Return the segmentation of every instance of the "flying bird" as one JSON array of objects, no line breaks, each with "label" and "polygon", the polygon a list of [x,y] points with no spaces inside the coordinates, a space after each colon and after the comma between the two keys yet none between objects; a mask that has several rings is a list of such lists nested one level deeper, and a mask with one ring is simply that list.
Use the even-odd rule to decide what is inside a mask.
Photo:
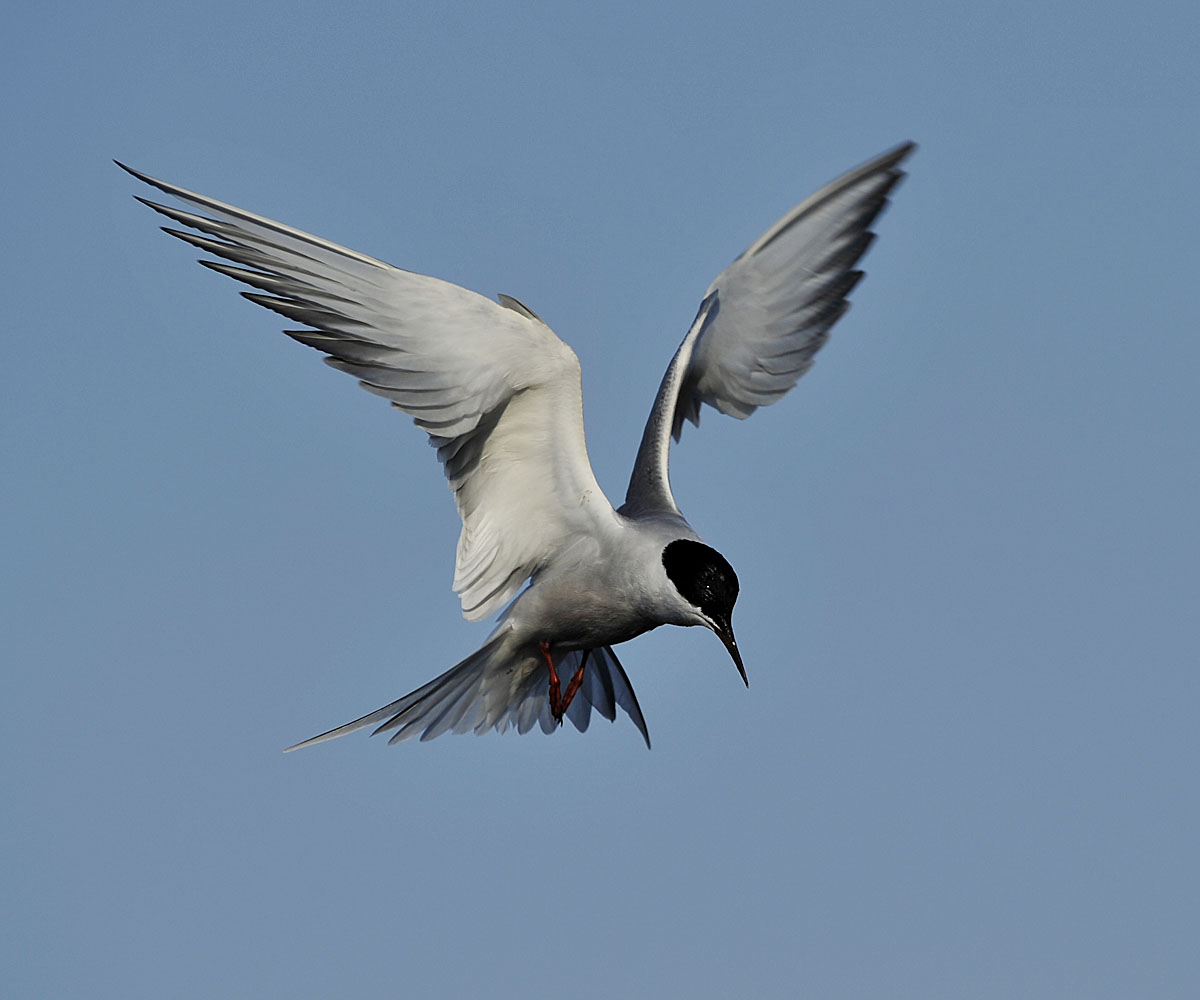
[{"label": "flying bird", "polygon": [[583,732],[594,710],[611,721],[620,706],[650,745],[646,724],[631,684],[612,647],[664,624],[707,627],[720,639],[744,681],[748,680],[730,620],[740,585],[730,562],[700,538],[677,507],[667,474],[671,439],[679,439],[685,419],[698,425],[702,403],[740,420],[784,396],[810,367],[863,273],[854,268],[874,238],[870,229],[903,173],[898,167],[916,146],[906,142],[838,178],[784,215],[713,281],[663,377],[641,440],[623,505],[615,509],[597,483],[586,452],[579,359],[533,310],[506,294],[496,301],[436,278],[404,269],[120,165],[134,177],[186,205],[188,210],[137,199],[180,227],[163,230],[213,256],[199,263],[254,288],[243,296],[301,325],[286,335],[325,354],[329,363],[409,415],[435,448],[462,518],[453,585],[468,621],[499,614],[498,623],[483,646],[443,674],[375,712],[288,748],[294,750],[366,728],[392,733],[388,743],[464,731],[556,729],[566,717]]}]

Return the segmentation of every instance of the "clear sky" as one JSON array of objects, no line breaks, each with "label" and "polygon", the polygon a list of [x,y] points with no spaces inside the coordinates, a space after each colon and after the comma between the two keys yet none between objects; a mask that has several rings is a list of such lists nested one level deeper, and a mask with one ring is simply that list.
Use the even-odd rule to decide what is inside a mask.
[{"label": "clear sky", "polygon": [[[45,3],[12,11],[2,45],[4,359],[0,397],[0,656],[3,666],[0,964],[11,997],[623,996],[888,998],[1183,998],[1200,983],[1200,683],[1197,679],[1200,201],[1200,8],[1191,3],[251,4]],[[456,736],[393,748],[360,735],[285,757],[279,749],[395,699],[477,647],[488,628],[463,622],[450,584],[458,520],[432,453],[408,420],[327,367],[158,229],[111,158],[406,266],[530,304],[581,357],[592,465],[611,499],[620,499],[655,386],[710,280],[775,218],[838,173],[907,138],[922,144],[871,249],[853,306],[796,392],[743,424],[710,413],[674,453],[673,484],[686,514],[742,578],[735,623],[752,684],[747,692],[714,635],[666,628],[620,648],[655,741],[649,753],[628,719],[555,734]]]}]

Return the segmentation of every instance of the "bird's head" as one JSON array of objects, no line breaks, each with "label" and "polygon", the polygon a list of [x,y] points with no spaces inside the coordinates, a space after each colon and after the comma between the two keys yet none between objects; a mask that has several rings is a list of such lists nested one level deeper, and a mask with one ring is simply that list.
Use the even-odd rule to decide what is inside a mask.
[{"label": "bird's head", "polygon": [[667,576],[679,594],[693,609],[697,620],[692,624],[702,624],[710,629],[721,639],[748,687],[748,678],[732,631],[731,616],[739,591],[737,575],[727,560],[711,547],[690,539],[678,539],[668,544],[663,550],[662,559]]}]

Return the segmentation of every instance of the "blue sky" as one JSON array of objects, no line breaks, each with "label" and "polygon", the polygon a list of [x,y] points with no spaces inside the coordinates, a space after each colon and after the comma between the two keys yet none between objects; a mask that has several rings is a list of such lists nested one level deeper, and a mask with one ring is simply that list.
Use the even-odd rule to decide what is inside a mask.
[{"label": "blue sky", "polygon": [[[464,996],[1181,997],[1200,981],[1195,618],[1200,586],[1196,291],[1200,88],[1195,4],[505,4],[215,4],[46,4],[12,14],[2,46],[6,359],[0,396],[4,821],[0,963],[13,996]],[[285,757],[280,748],[382,705],[459,660],[487,631],[463,621],[450,586],[457,518],[432,454],[406,420],[325,366],[158,229],[111,158],[423,272],[529,303],[581,357],[591,460],[609,497],[620,497],[656,385],[709,280],[780,214],[835,175],[905,138],[920,142],[845,319],[794,394],[743,424],[710,414],[673,455],[674,489],[689,519],[737,568],[743,588],[734,620],[751,680],[747,692],[712,634],[664,628],[620,649],[655,740],[649,753],[627,719],[579,733],[457,737],[395,748],[358,736]]]}]

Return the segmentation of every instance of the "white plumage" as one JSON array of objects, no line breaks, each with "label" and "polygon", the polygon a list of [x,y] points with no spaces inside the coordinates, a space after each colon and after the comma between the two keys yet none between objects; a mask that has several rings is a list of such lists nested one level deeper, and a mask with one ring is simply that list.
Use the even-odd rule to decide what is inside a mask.
[{"label": "white plumage", "polygon": [[[669,488],[668,459],[671,436],[678,439],[684,418],[698,423],[701,403],[741,419],[784,395],[810,366],[861,273],[853,268],[872,240],[870,227],[901,174],[897,165],[915,148],[908,142],[838,179],[782,217],[711,283],[691,328],[668,367],[647,423],[623,507],[615,511],[593,476],[585,446],[579,361],[534,312],[507,295],[497,302],[439,279],[411,272],[124,167],[194,212],[140,200],[185,229],[164,229],[222,260],[200,262],[255,288],[244,296],[302,325],[287,335],[326,354],[326,361],[410,415],[435,445],[463,521],[453,581],[466,617],[474,621],[505,610],[485,646],[439,677],[377,712],[296,746],[304,746],[374,724],[397,740],[490,728],[553,731],[564,715],[583,731],[593,708],[611,721],[620,706],[650,743],[641,710],[612,646],[661,624],[704,625],[718,634],[742,670],[729,619],[738,588],[734,570],[684,522]],[[563,699],[552,667],[578,679]]]}]

